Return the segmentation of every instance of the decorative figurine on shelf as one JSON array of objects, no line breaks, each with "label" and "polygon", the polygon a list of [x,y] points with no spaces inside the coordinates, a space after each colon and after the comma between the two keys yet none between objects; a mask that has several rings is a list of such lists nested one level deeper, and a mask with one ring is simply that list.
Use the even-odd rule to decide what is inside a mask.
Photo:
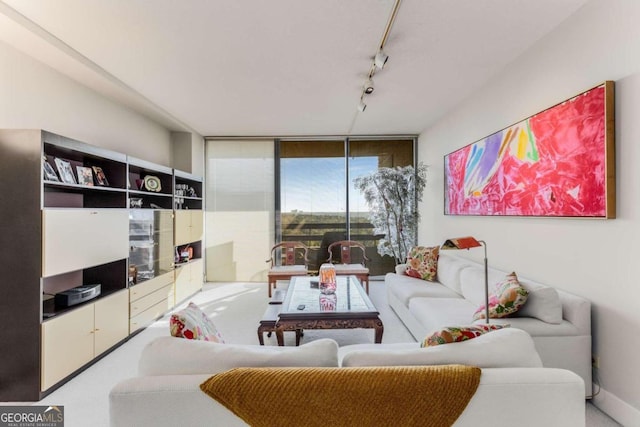
[{"label": "decorative figurine on shelf", "polygon": [[156,192],[160,192],[162,187],[161,186],[161,182],[160,180],[157,176],[147,175],[143,178],[143,183],[145,191]]},{"label": "decorative figurine on shelf", "polygon": [[136,284],[137,282],[138,270],[136,265],[132,264],[130,264],[128,268],[128,276],[129,284],[132,285]]},{"label": "decorative figurine on shelf", "polygon": [[336,289],[336,270],[332,263],[325,263],[320,266],[319,273],[319,288],[322,294],[331,294],[335,293]]}]

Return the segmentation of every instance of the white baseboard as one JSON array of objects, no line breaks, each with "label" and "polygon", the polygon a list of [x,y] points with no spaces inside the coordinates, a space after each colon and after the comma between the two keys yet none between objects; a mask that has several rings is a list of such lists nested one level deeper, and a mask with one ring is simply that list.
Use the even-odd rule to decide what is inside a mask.
[{"label": "white baseboard", "polygon": [[[640,426],[640,410],[630,405],[613,394],[600,387],[599,393],[591,400],[594,405],[623,426]],[[598,385],[594,384],[593,389],[594,391],[598,390]]]}]

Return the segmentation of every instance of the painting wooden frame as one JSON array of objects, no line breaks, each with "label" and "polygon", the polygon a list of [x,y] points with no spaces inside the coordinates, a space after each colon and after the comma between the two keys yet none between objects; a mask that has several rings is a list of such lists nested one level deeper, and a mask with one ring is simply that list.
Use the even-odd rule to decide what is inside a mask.
[{"label": "painting wooden frame", "polygon": [[598,218],[612,219],[616,217],[615,178],[614,82],[608,81],[490,135],[444,156],[444,215],[563,217]]}]

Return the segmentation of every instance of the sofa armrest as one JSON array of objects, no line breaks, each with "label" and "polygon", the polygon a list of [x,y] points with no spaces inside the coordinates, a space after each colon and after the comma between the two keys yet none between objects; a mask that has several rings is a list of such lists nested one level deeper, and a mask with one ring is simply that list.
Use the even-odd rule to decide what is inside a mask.
[{"label": "sofa armrest", "polygon": [[149,376],[130,378],[119,383],[110,391],[109,398],[110,427],[122,427],[138,425],[197,427],[207,424],[208,419],[211,425],[230,426],[247,426],[244,422],[225,407],[202,392],[199,386],[211,376],[210,374],[199,375],[183,375]]},{"label": "sofa armrest", "polygon": [[406,271],[407,267],[407,265],[405,264],[399,264],[395,266],[395,273],[400,275],[404,275]]},{"label": "sofa armrest", "polygon": [[567,370],[547,368],[500,368],[496,369],[483,369],[479,387],[464,411],[453,426],[458,427],[476,427],[480,425],[495,425],[496,414],[504,414],[505,408],[515,417],[510,422],[521,427],[554,426],[559,427],[578,426],[583,427],[585,423],[584,381],[576,374]]},{"label": "sofa armrest", "polygon": [[591,336],[591,304],[589,300],[557,289],[562,304],[563,318],[568,321],[576,327],[581,335],[586,335]]}]

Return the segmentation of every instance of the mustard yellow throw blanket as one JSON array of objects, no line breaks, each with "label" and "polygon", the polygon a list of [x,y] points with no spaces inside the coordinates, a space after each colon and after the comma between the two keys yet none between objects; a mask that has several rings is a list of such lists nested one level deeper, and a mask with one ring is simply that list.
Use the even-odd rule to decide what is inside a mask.
[{"label": "mustard yellow throw blanket", "polygon": [[465,408],[477,389],[482,371],[476,367],[457,365],[439,366],[374,367],[352,368],[238,368],[212,376],[201,385],[201,389],[251,426],[296,426],[359,426],[429,426],[440,427],[452,425]]}]

